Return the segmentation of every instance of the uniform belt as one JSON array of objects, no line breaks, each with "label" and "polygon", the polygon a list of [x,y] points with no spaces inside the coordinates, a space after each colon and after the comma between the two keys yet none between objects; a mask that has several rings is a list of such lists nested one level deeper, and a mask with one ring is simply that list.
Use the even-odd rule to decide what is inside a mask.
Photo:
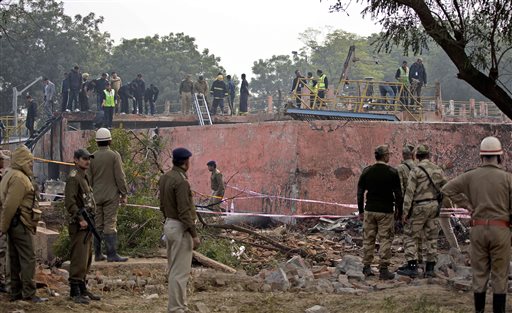
[{"label": "uniform belt", "polygon": [[420,204],[427,203],[435,201],[437,201],[437,199],[424,199],[420,200],[417,200],[413,201],[415,205],[416,204]]},{"label": "uniform belt", "polygon": [[510,227],[510,222],[505,220],[494,220],[476,219],[472,219],[470,223],[471,226],[475,226],[484,225],[508,228]]}]

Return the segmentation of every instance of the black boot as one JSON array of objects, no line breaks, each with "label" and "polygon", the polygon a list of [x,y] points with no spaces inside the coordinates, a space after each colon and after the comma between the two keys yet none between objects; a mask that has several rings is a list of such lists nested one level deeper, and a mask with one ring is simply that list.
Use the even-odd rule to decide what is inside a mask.
[{"label": "black boot", "polygon": [[0,282],[0,293],[7,293],[7,289],[5,284],[2,282]]},{"label": "black boot", "polygon": [[110,262],[125,262],[129,259],[128,258],[119,256],[116,251],[117,238],[117,234],[107,234],[109,235],[104,235],[104,239],[107,247],[107,261]]},{"label": "black boot", "polygon": [[81,296],[80,287],[80,283],[76,282],[72,282],[71,284],[70,282],[70,297],[75,303],[82,304],[89,304],[89,299],[88,299],[82,295]]},{"label": "black boot", "polygon": [[98,301],[102,299],[99,296],[92,293],[86,288],[86,284],[83,280],[79,285],[80,293],[82,296],[87,297],[91,300]]},{"label": "black boot", "polygon": [[370,265],[366,265],[363,267],[363,271],[362,271],[365,276],[365,277],[374,276],[376,275],[373,273]]},{"label": "black boot", "polygon": [[[105,256],[102,252],[102,243],[96,238],[94,238],[94,244],[95,256],[95,260],[96,262],[101,261],[103,261],[107,259],[106,254]],[[100,238],[102,235],[102,233],[100,233]]]},{"label": "black boot", "polygon": [[381,267],[379,271],[379,279],[384,280],[391,280],[395,278],[395,274],[390,272],[387,267]]},{"label": "black boot", "polygon": [[434,262],[428,262],[427,261],[426,266],[424,277],[427,278],[435,277],[434,268],[436,263]]},{"label": "black boot", "polygon": [[475,312],[478,313],[484,313],[485,309],[486,294],[485,292],[481,293],[476,293],[475,291],[474,296],[474,300]]},{"label": "black boot", "polygon": [[506,307],[506,294],[493,294],[493,313],[505,313]]},{"label": "black boot", "polygon": [[415,260],[410,260],[412,261],[408,261],[408,265],[406,269],[397,271],[397,274],[405,276],[408,276],[412,278],[416,278],[418,275],[417,265],[417,261]]}]

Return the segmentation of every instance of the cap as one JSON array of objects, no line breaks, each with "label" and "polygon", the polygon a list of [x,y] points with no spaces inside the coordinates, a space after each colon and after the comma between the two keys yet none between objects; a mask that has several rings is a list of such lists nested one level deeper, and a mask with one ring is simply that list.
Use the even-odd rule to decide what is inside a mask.
[{"label": "cap", "polygon": [[430,149],[427,145],[423,144],[421,144],[417,146],[416,151],[416,155],[426,155],[430,153]]},{"label": "cap", "polygon": [[0,151],[0,159],[3,160],[8,160],[11,158],[5,153],[3,152],[5,151]]},{"label": "cap", "polygon": [[379,155],[381,155],[390,154],[389,147],[388,145],[381,145],[379,146],[375,149],[375,153]]},{"label": "cap", "polygon": [[74,152],[74,157],[75,159],[84,158],[84,159],[89,158],[94,158],[94,155],[89,152],[88,150],[84,149],[79,149]]},{"label": "cap", "polygon": [[211,161],[207,162],[207,166],[216,166],[216,162],[213,160],[209,160]]},{"label": "cap", "polygon": [[405,144],[402,151],[404,153],[411,153],[413,152],[415,147],[413,146],[415,145],[409,144]]},{"label": "cap", "polygon": [[172,151],[172,155],[173,159],[178,161],[185,160],[191,157],[192,155],[192,153],[188,150],[185,148],[179,147],[181,148],[177,148]]}]

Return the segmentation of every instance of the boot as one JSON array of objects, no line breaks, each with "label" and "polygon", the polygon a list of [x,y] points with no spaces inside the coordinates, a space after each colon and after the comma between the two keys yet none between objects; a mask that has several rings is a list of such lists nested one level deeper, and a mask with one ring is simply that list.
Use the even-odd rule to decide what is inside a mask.
[{"label": "boot", "polygon": [[412,278],[416,278],[418,275],[417,265],[417,261],[415,260],[410,260],[412,261],[408,261],[408,266],[406,269],[397,271],[397,274],[405,276],[408,276]]},{"label": "boot", "polygon": [[478,313],[484,313],[485,311],[486,292],[478,293],[474,292],[474,300],[475,312]]},{"label": "boot", "polygon": [[506,305],[506,294],[493,294],[493,313],[505,313]]},{"label": "boot", "polygon": [[0,282],[0,293],[7,293],[7,289],[5,284],[2,282]]},{"label": "boot", "polygon": [[75,282],[71,282],[73,283],[70,283],[70,297],[75,303],[80,304],[89,304],[89,298],[88,300],[85,296],[81,295],[79,283]]},{"label": "boot", "polygon": [[[102,252],[102,246],[101,241],[97,240],[99,239],[94,238],[94,243],[95,257],[95,261],[97,262],[106,260],[108,258]],[[100,233],[101,238],[102,237],[102,233]]]},{"label": "boot", "polygon": [[387,267],[381,267],[379,271],[379,279],[384,280],[391,280],[395,278],[395,274],[390,272]]},{"label": "boot", "polygon": [[119,256],[116,251],[117,238],[117,234],[107,234],[103,236],[107,247],[107,261],[110,262],[125,262],[129,259],[128,258]]},{"label": "boot", "polygon": [[434,268],[436,263],[434,262],[427,262],[426,265],[424,277],[427,278],[435,277]]},{"label": "boot", "polygon": [[102,299],[99,296],[92,293],[86,288],[86,284],[83,280],[79,285],[80,293],[82,296],[87,297],[91,300],[98,301]]},{"label": "boot", "polygon": [[365,265],[363,269],[363,275],[364,273],[365,277],[374,276],[376,275],[372,272],[371,267],[370,265]]}]

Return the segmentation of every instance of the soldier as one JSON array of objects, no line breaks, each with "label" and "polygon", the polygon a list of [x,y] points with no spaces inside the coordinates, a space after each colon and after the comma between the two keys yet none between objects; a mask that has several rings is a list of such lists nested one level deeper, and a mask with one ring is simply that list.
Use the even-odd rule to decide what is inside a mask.
[{"label": "soldier", "polygon": [[435,164],[429,161],[430,153],[428,146],[424,145],[419,145],[416,150],[416,157],[419,162],[410,172],[403,204],[403,217],[405,240],[404,238],[405,256],[408,264],[405,269],[399,269],[396,273],[414,278],[418,276],[417,265],[418,248],[417,243],[421,234],[425,235],[427,259],[425,273],[425,277],[434,277],[434,268],[437,257],[437,239],[439,231],[437,223],[437,218],[439,215],[439,209],[438,196],[440,189],[446,182],[443,170]]},{"label": "soldier", "polygon": [[[364,256],[363,261],[364,265],[363,272],[365,276],[373,276],[371,268],[375,250],[375,241],[378,234],[380,243],[380,273],[379,278],[385,280],[393,279],[395,275],[388,270],[391,256],[391,246],[394,235],[394,212],[393,207],[398,211],[402,206],[402,196],[400,186],[400,180],[396,170],[388,165],[390,152],[387,144],[376,147],[375,154],[376,163],[364,169],[359,179],[357,196],[359,215],[364,222],[363,229],[364,243],[363,241]],[[366,191],[366,206],[364,203]]]},{"label": "soldier", "polygon": [[[6,263],[8,257],[7,252],[7,237],[4,235],[0,237],[0,292],[7,292],[6,285],[8,275],[7,270],[7,261]],[[4,160],[9,160],[10,158],[0,150],[0,170],[4,170]],[[4,172],[0,172],[0,183],[2,179],[3,173]],[[2,209],[0,205],[0,214]]]},{"label": "soldier", "polygon": [[191,190],[186,173],[190,167],[190,158],[192,155],[190,151],[184,148],[177,148],[172,151],[173,163],[173,168],[162,176],[159,181],[160,199],[160,208],[165,218],[164,231],[167,243],[169,298],[168,303],[168,312],[189,312],[187,306],[187,283],[191,271],[192,253],[200,244],[200,240],[195,225],[196,213]]},{"label": "soldier", "polygon": [[36,232],[36,228],[41,215],[36,187],[32,180],[33,155],[26,146],[22,145],[16,149],[12,155],[11,167],[2,179],[0,186],[0,199],[2,206],[0,221],[0,236],[7,233],[10,271],[10,301],[27,300],[37,303],[46,301],[49,299],[37,297],[34,279],[36,263],[32,237]]},{"label": "soldier", "polygon": [[107,248],[107,256],[105,257],[101,251],[101,242],[95,239],[95,261],[101,261],[107,259],[108,262],[126,262],[127,258],[119,256],[116,251],[117,239],[117,233],[116,224],[119,204],[127,204],[127,187],[121,157],[118,152],[111,150],[110,146],[112,138],[109,130],[105,128],[100,128],[96,133],[96,141],[98,145],[98,151],[95,152],[89,168],[89,174],[96,204],[96,213],[95,220],[96,228],[103,237]]},{"label": "soldier", "polygon": [[221,211],[220,204],[223,198],[225,192],[225,188],[222,174],[217,168],[216,162],[212,160],[207,163],[208,169],[211,173],[211,185],[212,193],[210,203],[211,209],[215,211]]},{"label": "soldier", "polygon": [[443,193],[453,201],[469,210],[472,218],[471,223],[472,227],[470,235],[471,245],[471,265],[473,273],[474,305],[477,313],[483,313],[485,309],[486,293],[490,275],[493,292],[493,313],[504,313],[506,309],[506,297],[508,286],[508,280],[510,257],[510,244],[511,240],[510,221],[512,214],[512,175],[501,168],[501,157],[503,150],[500,141],[495,137],[487,137],[482,140],[480,147],[481,166],[465,173],[448,182],[442,189]]},{"label": "soldier", "polygon": [[95,210],[95,205],[93,195],[86,172],[90,164],[90,159],[95,157],[84,149],[79,149],[74,152],[74,159],[75,167],[70,173],[65,186],[65,206],[70,215],[70,222],[68,226],[69,234],[71,243],[70,248],[71,252],[70,257],[69,281],[70,287],[70,296],[75,303],[88,304],[89,300],[100,300],[100,297],[91,293],[86,287],[86,276],[90,268],[92,257],[92,235],[89,228],[94,225],[89,225],[80,211],[85,210],[90,216],[94,216]]}]

